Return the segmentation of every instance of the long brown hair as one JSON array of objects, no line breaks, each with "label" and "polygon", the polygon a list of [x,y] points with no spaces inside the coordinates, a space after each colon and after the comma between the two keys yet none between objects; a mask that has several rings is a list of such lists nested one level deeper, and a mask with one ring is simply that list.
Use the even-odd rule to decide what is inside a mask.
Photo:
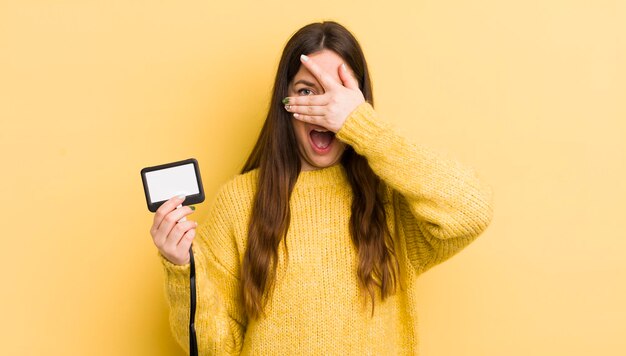
[{"label": "long brown hair", "polygon": [[[289,199],[301,168],[301,163],[292,123],[292,116],[284,108],[281,100],[288,95],[288,87],[300,67],[300,55],[314,53],[324,49],[335,51],[353,71],[359,83],[359,87],[367,101],[373,105],[372,86],[364,55],[356,39],[346,28],[335,22],[312,23],[298,30],[286,44],[279,63],[268,114],[258,139],[241,173],[258,168],[258,181],[249,224],[248,240],[241,273],[244,306],[249,317],[255,318],[262,314],[274,282],[279,245],[289,229],[290,217]],[[356,272],[360,283],[360,288],[368,293],[372,300],[372,314],[375,297],[375,287],[379,288],[383,299],[395,292],[398,269],[393,243],[387,225],[382,199],[383,184],[369,166],[365,158],[349,147],[342,154],[341,163],[345,168],[353,193],[350,223],[352,240],[358,251],[359,264]]]}]

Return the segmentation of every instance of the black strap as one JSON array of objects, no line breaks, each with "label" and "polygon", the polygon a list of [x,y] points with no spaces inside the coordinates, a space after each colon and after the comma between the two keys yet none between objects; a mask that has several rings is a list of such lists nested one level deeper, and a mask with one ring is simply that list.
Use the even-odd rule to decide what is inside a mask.
[{"label": "black strap", "polygon": [[197,356],[198,354],[197,342],[195,330],[195,321],[196,299],[195,269],[194,256],[191,246],[189,250],[190,256],[190,317],[189,328],[190,356]]}]

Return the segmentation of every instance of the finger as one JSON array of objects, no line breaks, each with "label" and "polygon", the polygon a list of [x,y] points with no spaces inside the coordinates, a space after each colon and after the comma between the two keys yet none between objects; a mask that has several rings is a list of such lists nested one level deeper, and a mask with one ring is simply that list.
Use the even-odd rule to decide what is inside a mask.
[{"label": "finger", "polygon": [[160,206],[155,213],[153,220],[153,224],[151,228],[151,233],[156,233],[163,219],[167,214],[173,210],[185,200],[185,196],[174,196]]},{"label": "finger", "polygon": [[190,206],[186,206],[176,209],[167,214],[163,219],[160,224],[157,231],[157,235],[162,236],[167,236],[175,225],[176,225],[181,218],[189,215],[194,212],[195,208]]},{"label": "finger", "polygon": [[329,74],[324,71],[309,57],[303,54],[301,57],[301,61],[304,66],[310,71],[326,91],[334,86],[339,85],[339,83],[332,78]]},{"label": "finger", "polygon": [[296,113],[294,113],[293,116],[296,119],[300,121],[317,125],[324,127],[323,122],[324,124],[324,119],[323,121],[324,116],[314,116]]},{"label": "finger", "polygon": [[188,232],[188,231],[197,227],[197,223],[194,221],[187,221],[176,224],[168,235],[162,248],[169,253],[175,253],[176,247],[179,243],[184,234]]},{"label": "finger", "polygon": [[339,76],[341,80],[343,85],[347,88],[352,89],[359,89],[359,84],[354,75],[348,70],[344,62],[339,68]]},{"label": "finger", "polygon": [[288,112],[295,113],[303,114],[311,116],[322,116],[326,114],[327,110],[326,106],[302,106],[290,105],[286,105],[285,108]]},{"label": "finger", "polygon": [[188,251],[192,243],[195,236],[196,236],[196,231],[198,231],[194,228],[187,231],[180,240],[178,245],[177,246],[177,250]]},{"label": "finger", "polygon": [[307,95],[303,96],[287,97],[283,99],[283,103],[287,105],[302,105],[321,106],[329,104],[329,99],[328,95],[322,94],[324,95]]},{"label": "finger", "polygon": [[173,253],[181,262],[179,263],[182,265],[189,263],[190,259],[190,255],[189,253],[190,247],[196,234],[196,229],[191,229],[186,232],[180,240],[180,243],[176,247]]}]

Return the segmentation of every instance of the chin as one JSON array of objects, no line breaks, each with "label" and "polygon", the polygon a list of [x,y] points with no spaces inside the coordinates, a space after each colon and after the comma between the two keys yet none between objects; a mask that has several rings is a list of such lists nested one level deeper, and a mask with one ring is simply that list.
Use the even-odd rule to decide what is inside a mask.
[{"label": "chin", "polygon": [[345,145],[339,142],[334,142],[334,147],[328,152],[324,154],[320,154],[314,150],[312,150],[310,146],[309,148],[304,150],[304,160],[308,166],[310,166],[314,169],[321,169],[329,167],[339,163],[343,154],[345,149]]},{"label": "chin", "polygon": [[315,160],[308,160],[309,165],[310,165],[318,169],[322,169],[325,168],[330,167],[340,162],[340,157],[336,157],[338,158],[329,159]]}]

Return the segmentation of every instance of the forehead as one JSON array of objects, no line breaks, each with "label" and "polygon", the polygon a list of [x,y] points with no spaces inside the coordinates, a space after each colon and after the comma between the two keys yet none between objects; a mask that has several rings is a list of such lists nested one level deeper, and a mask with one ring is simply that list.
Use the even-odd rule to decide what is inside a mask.
[{"label": "forehead", "polygon": [[[323,49],[323,50],[309,54],[308,57],[312,59],[320,68],[330,76],[341,83],[338,72],[339,67],[344,61],[338,54],[332,51],[327,49]],[[312,73],[310,73],[306,67],[300,64],[300,69],[296,74],[294,78],[295,80],[303,78],[307,78],[316,80]]]}]

